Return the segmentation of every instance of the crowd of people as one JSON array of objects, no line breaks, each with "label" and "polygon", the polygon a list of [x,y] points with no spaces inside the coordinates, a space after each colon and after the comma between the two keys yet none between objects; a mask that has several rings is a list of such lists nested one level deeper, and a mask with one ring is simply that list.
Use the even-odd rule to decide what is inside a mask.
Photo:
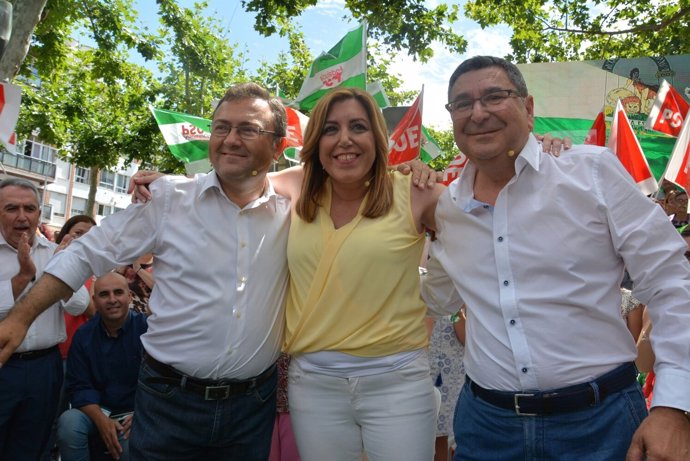
[{"label": "crowd of people", "polygon": [[[690,266],[685,256],[687,246],[661,208],[641,194],[610,150],[576,145],[560,156],[548,155],[533,134],[534,102],[517,67],[500,58],[482,56],[463,61],[450,78],[447,103],[456,143],[469,160],[460,177],[446,189],[424,171],[411,177],[389,168],[386,123],[372,96],[360,89],[333,89],[316,104],[306,130],[301,166],[267,174],[286,145],[286,113],[281,101],[253,82],[230,86],[213,113],[208,155],[214,171],[186,178],[140,172],[132,180],[139,201],[77,237],[66,235],[58,247],[35,234],[40,214],[38,191],[27,181],[0,181],[1,277],[0,365],[0,459],[40,459],[48,443],[63,381],[63,365],[56,346],[65,339],[63,312],[80,315],[90,303],[85,284],[95,273],[91,297],[96,314],[75,332],[66,362],[66,391],[73,406],[58,418],[57,437],[63,459],[199,460],[410,461],[441,460],[453,436],[456,460],[536,459],[595,460],[689,459],[690,455],[690,309]],[[631,323],[622,316],[620,285],[626,270],[633,282],[632,295],[644,305],[638,335],[649,339],[654,355],[654,392],[649,413],[633,365],[638,355]],[[419,266],[428,232],[433,233],[425,275],[419,278]],[[436,316],[431,351],[425,317]],[[139,288],[146,307],[130,309]]]}]

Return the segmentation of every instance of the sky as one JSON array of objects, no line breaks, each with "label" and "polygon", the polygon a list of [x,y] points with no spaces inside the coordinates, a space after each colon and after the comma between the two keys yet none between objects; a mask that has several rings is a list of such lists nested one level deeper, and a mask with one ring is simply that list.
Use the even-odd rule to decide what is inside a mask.
[{"label": "sky", "polygon": [[[423,123],[428,126],[445,129],[450,128],[450,118],[443,106],[447,101],[447,80],[452,72],[463,59],[479,54],[503,56],[510,52],[509,39],[511,30],[507,27],[495,27],[482,30],[477,23],[463,18],[452,25],[465,37],[468,43],[467,52],[463,55],[450,52],[438,43],[433,44],[434,57],[425,63],[416,62],[404,52],[393,57],[389,72],[399,75],[403,82],[402,89],[420,91],[424,85],[424,100]],[[278,36],[265,37],[253,30],[254,14],[245,12],[239,0],[208,0],[208,7],[197,14],[218,18],[230,43],[239,45],[241,49],[245,49],[248,60],[244,66],[252,72],[263,61],[272,62],[281,51],[289,52],[288,43]],[[309,8],[295,21],[304,33],[305,41],[313,56],[317,56],[337,43],[349,31],[358,25],[351,19],[343,18],[347,13],[344,0],[321,0],[314,6]],[[154,30],[158,27],[157,8],[155,0],[135,0],[140,24]],[[439,3],[464,5],[464,1],[439,2],[435,0],[426,0],[427,5],[432,8]],[[179,0],[178,5],[192,9],[194,0]]]}]

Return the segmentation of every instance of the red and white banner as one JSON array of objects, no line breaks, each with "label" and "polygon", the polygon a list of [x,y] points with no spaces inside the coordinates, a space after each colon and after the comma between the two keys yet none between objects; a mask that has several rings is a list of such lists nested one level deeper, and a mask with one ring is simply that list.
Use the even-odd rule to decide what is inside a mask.
[{"label": "red and white banner", "polygon": [[648,118],[645,124],[645,128],[665,133],[672,136],[676,137],[680,132],[684,117],[688,112],[690,106],[685,100],[665,79],[660,87]]},{"label": "red and white banner", "polygon": [[21,90],[19,86],[8,83],[0,83],[0,142],[9,150],[13,152],[16,145],[16,136],[14,132],[18,118],[21,99]]},{"label": "red and white banner", "polygon": [[300,162],[299,153],[303,145],[303,138],[309,119],[310,118],[298,111],[289,107],[286,107],[287,119],[287,130],[286,134],[287,146],[283,154],[285,158],[293,162]]},{"label": "red and white banner", "polygon": [[630,174],[640,189],[645,195],[649,195],[655,192],[658,188],[657,182],[652,174],[646,159],[621,103],[619,98],[614,114],[608,146],[617,156],[625,168]]},{"label": "red and white banner", "polygon": [[690,158],[690,151],[689,147],[690,137],[690,113],[686,113],[686,115],[672,152],[664,174],[664,178],[674,183],[685,190],[688,186],[688,162]]},{"label": "red and white banner", "polygon": [[603,112],[599,112],[583,143],[585,144],[601,146],[606,146],[606,126],[604,114]]},{"label": "red and white banner", "polygon": [[418,157],[420,153],[422,129],[423,88],[422,91],[413,104],[391,134],[389,141],[389,165],[395,165],[409,161]]},{"label": "red and white banner", "polygon": [[443,173],[443,178],[442,183],[447,186],[454,180],[458,178],[468,160],[466,156],[462,152],[454,158],[447,166]]}]

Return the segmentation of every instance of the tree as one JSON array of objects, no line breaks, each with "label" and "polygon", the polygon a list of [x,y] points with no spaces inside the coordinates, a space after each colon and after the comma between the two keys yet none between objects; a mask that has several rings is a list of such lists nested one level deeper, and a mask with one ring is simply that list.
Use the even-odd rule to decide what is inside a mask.
[{"label": "tree", "polygon": [[124,78],[107,81],[99,76],[96,61],[98,57],[97,49],[72,49],[70,59],[48,76],[43,77],[39,85],[22,82],[25,98],[17,130],[20,135],[38,131],[40,138],[62,149],[61,153],[77,166],[91,169],[91,185],[87,207],[87,214],[93,213],[99,170],[110,170],[116,167],[121,156],[132,162],[132,158],[151,159],[161,150],[160,135],[150,128],[153,123],[147,108],[155,96],[151,73],[137,65],[123,63],[119,68]]},{"label": "tree", "polygon": [[540,62],[556,60],[560,61],[620,57],[649,56],[690,53],[690,35],[686,32],[690,26],[690,0],[673,1],[631,0],[595,0],[584,2],[569,0],[555,0],[551,2],[540,0],[470,0],[466,5],[466,16],[475,20],[483,27],[507,23],[513,30],[511,41],[513,52],[510,57],[518,62]]},{"label": "tree", "polygon": [[[440,4],[432,9],[427,8],[423,0],[346,0],[345,4],[355,20],[367,20],[371,37],[379,40],[392,51],[397,52],[404,50],[412,56],[424,62],[434,55],[431,47],[432,41],[439,41],[454,52],[461,53],[465,51],[467,44],[465,39],[454,32],[451,24],[457,20],[459,9],[457,5]],[[309,7],[317,4],[317,0],[243,0],[242,5],[247,11],[256,13],[255,29],[267,36],[276,32],[280,27],[281,21],[296,17]]]},{"label": "tree", "polygon": [[222,25],[216,19],[200,17],[196,12],[204,10],[208,5],[204,2],[196,3],[192,9],[180,8],[174,0],[157,0],[161,22],[164,27],[161,32],[163,40],[172,44],[170,48],[171,53],[166,60],[160,63],[159,70],[164,74],[161,98],[165,108],[199,116],[209,116],[213,109],[212,101],[223,95],[224,91],[232,82],[246,80],[247,76],[242,63],[242,55],[236,52],[237,45],[231,46],[223,35]]}]

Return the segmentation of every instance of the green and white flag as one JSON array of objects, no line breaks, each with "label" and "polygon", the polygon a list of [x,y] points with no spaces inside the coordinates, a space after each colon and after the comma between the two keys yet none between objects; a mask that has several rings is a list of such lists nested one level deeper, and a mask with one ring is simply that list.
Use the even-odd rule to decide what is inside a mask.
[{"label": "green and white flag", "polygon": [[422,125],[421,129],[422,133],[421,141],[420,158],[424,163],[428,163],[435,158],[443,154],[443,151],[425,127]]},{"label": "green and white flag", "polygon": [[380,108],[385,108],[390,106],[390,102],[380,81],[376,81],[367,84],[366,91],[375,99],[377,103]]},{"label": "green and white flag", "polygon": [[327,52],[320,55],[312,64],[307,77],[303,83],[296,101],[299,105],[300,110],[305,111],[311,110],[319,99],[330,89],[338,87],[349,87],[366,88],[366,23],[362,23],[358,28],[349,32],[332,48]]},{"label": "green and white flag", "polygon": [[177,112],[157,109],[149,107],[173,156],[184,162],[187,174],[206,173],[210,171],[212,167],[208,159],[208,144],[210,136],[210,120]]}]

